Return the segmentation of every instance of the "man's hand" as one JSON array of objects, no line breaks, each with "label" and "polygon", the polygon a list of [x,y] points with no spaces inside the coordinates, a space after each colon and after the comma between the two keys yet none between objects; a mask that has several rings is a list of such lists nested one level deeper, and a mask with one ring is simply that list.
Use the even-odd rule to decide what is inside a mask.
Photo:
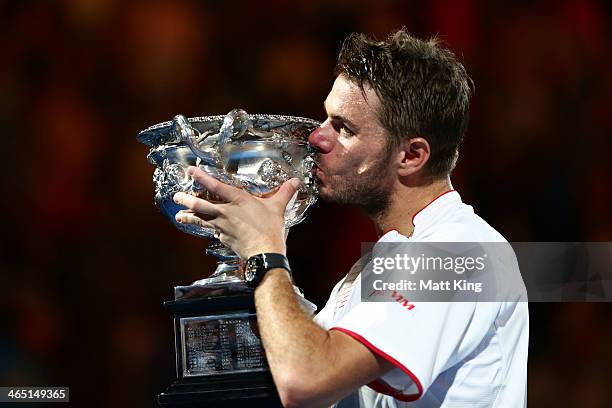
[{"label": "man's hand", "polygon": [[284,183],[274,195],[266,198],[258,198],[238,188],[222,183],[198,168],[190,166],[186,172],[210,193],[220,198],[222,203],[213,203],[186,193],[176,193],[173,198],[176,203],[185,206],[187,210],[179,211],[176,216],[176,220],[181,223],[198,225],[209,228],[213,228],[217,231],[216,235],[221,242],[227,245],[244,260],[253,255],[266,252],[286,254],[284,219],[285,208],[299,186],[300,182],[296,177]]}]

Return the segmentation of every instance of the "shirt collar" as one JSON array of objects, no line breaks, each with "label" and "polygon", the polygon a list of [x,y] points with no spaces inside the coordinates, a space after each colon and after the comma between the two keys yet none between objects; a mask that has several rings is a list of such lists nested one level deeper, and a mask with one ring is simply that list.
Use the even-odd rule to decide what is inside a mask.
[{"label": "shirt collar", "polygon": [[412,222],[416,229],[417,226],[421,227],[425,224],[436,220],[442,211],[446,209],[449,205],[462,202],[461,198],[458,192],[454,190],[448,190],[435,198],[428,204],[413,215]]},{"label": "shirt collar", "polygon": [[[435,198],[429,203],[414,214],[412,220],[414,226],[424,227],[428,223],[433,222],[438,216],[449,204],[462,202],[461,198],[458,192],[451,189],[441,194]],[[406,240],[406,237],[400,234],[397,230],[393,229],[382,235],[377,242],[396,242],[402,238]]]}]

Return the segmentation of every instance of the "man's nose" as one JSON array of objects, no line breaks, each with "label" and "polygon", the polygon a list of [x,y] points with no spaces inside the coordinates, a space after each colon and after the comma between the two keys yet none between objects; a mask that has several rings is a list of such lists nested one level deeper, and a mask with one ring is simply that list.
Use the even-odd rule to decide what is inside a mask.
[{"label": "man's nose", "polygon": [[309,136],[308,140],[310,144],[317,148],[323,154],[327,153],[331,151],[333,147],[333,143],[332,139],[326,134],[326,130],[322,127],[319,127],[312,132]]}]

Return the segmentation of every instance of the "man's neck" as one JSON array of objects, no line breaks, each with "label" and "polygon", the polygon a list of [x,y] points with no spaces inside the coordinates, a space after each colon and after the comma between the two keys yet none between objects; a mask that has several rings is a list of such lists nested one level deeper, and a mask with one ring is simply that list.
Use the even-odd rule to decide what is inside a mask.
[{"label": "man's neck", "polygon": [[401,234],[408,237],[412,235],[414,228],[413,219],[414,215],[442,194],[452,189],[450,179],[446,178],[440,180],[436,180],[427,185],[413,186],[400,185],[395,190],[392,196],[389,208],[383,213],[371,217],[379,237],[392,230],[396,230]]}]

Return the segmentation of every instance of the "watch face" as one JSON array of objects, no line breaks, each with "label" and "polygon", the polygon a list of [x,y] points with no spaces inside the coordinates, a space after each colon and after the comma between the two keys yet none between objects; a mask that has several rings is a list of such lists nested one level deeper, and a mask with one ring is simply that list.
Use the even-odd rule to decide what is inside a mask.
[{"label": "watch face", "polygon": [[250,258],[247,263],[245,271],[245,278],[247,281],[251,281],[255,278],[258,266],[259,263],[257,258]]}]

